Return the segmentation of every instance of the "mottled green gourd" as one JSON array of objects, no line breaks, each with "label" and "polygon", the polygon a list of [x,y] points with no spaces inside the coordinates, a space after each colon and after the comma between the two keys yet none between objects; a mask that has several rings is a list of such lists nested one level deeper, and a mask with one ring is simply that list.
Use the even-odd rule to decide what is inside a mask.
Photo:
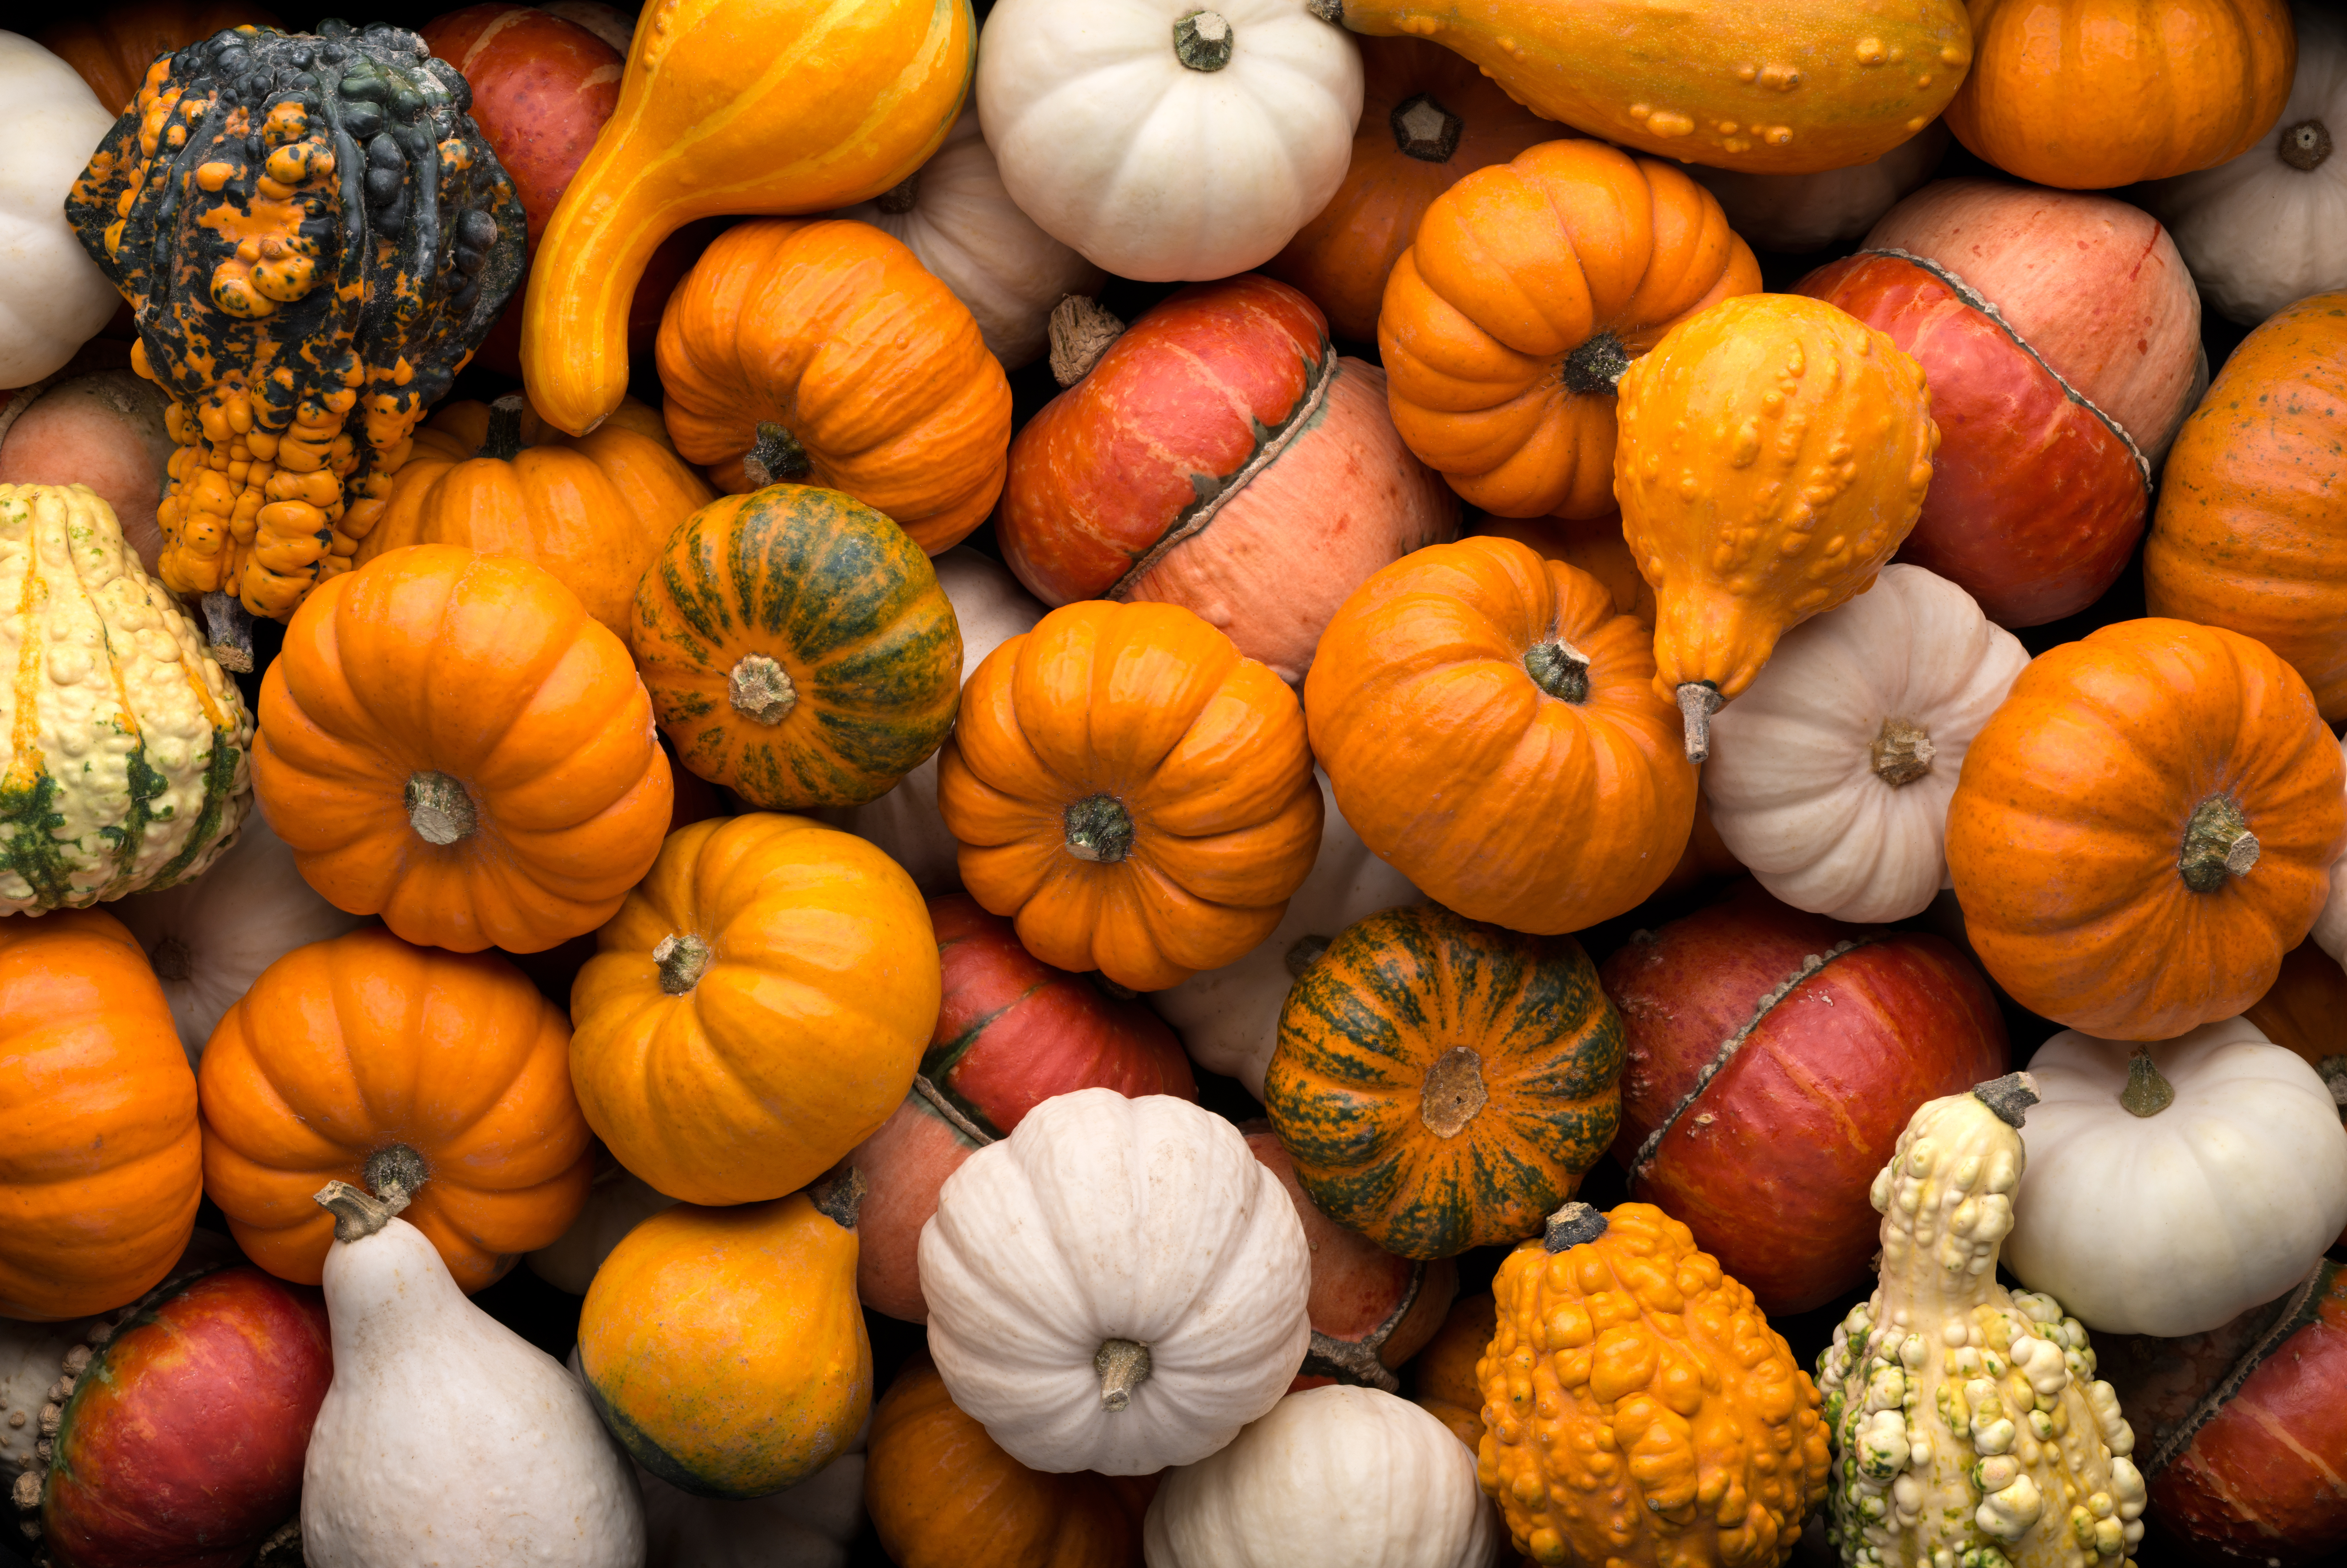
[{"label": "mottled green gourd", "polygon": [[2131,1458],[2135,1440],[2110,1383],[2095,1378],[2096,1360],[2084,1328],[2046,1295],[2008,1291],[1995,1280],[1999,1248],[2013,1226],[2012,1200],[2026,1159],[2018,1128],[2037,1094],[2027,1073],[2015,1073],[1917,1110],[1870,1194],[1883,1217],[1880,1288],[1841,1323],[1818,1365],[1833,1450],[1829,1533],[1843,1563],[1860,1568],[2122,1568],[2143,1532],[2146,1483]]}]

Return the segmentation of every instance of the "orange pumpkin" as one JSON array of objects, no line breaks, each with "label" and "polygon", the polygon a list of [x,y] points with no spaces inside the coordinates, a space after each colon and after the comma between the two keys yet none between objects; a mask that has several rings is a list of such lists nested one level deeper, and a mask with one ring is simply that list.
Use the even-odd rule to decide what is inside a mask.
[{"label": "orange pumpkin", "polygon": [[[2272,987],[2243,1014],[2274,1043],[2285,1046],[2314,1066],[2338,1096],[2347,1089],[2347,1039],[2342,1039],[2342,1020],[2347,1020],[2347,970],[2312,941],[2306,941],[2286,954]],[[2342,1101],[2342,1115],[2347,1115],[2347,1101]]]},{"label": "orange pumpkin", "polygon": [[1654,589],[1645,580],[1623,534],[1620,514],[1616,511],[1584,519],[1556,518],[1512,518],[1475,513],[1463,531],[1467,535],[1512,538],[1531,548],[1545,559],[1564,562],[1596,579],[1608,590],[1619,613],[1632,615],[1652,627],[1656,616]]},{"label": "orange pumpkin", "polygon": [[102,105],[118,114],[128,110],[155,57],[242,25],[278,26],[278,18],[271,10],[239,0],[127,0],[105,5],[94,15],[74,15],[51,23],[36,36],[37,42],[69,64],[91,87]]},{"label": "orange pumpkin", "polygon": [[1652,347],[1675,323],[1720,300],[1760,289],[1758,264],[1711,195],[1670,163],[1629,156],[1594,139],[1543,142],[1501,165],[1471,173],[1433,200],[1387,283],[1378,330],[1394,421],[1406,445],[1472,505],[1502,516],[1596,518],[1614,507],[1614,387],[1628,363]]},{"label": "orange pumpkin", "polygon": [[0,1318],[56,1321],[85,1317],[134,1301],[162,1278],[189,1240],[201,1193],[195,1086],[165,998],[137,941],[114,917],[96,910],[58,910],[41,917],[0,920]]},{"label": "orange pumpkin", "polygon": [[569,1084],[568,1020],[517,968],[493,955],[459,955],[409,945],[380,927],[370,927],[295,949],[271,966],[224,1016],[207,1044],[200,1071],[205,1188],[249,1258],[283,1279],[318,1284],[335,1222],[313,1196],[331,1179],[360,1184],[381,1195],[386,1179],[411,1194],[402,1217],[431,1239],[457,1284],[469,1294],[498,1279],[523,1253],[552,1243],[584,1207],[593,1173],[590,1134]]},{"label": "orange pumpkin", "polygon": [[657,346],[667,425],[682,456],[708,466],[717,487],[729,495],[788,481],[841,491],[888,516],[932,556],[958,543],[990,513],[1004,484],[1011,423],[1010,389],[969,311],[897,241],[875,227],[850,220],[771,220],[739,223],[711,244],[666,306]]},{"label": "orange pumpkin", "polygon": [[967,890],[991,913],[1013,917],[1020,939],[1038,958],[1064,969],[1092,970],[1134,990],[1158,990],[1234,961],[1270,935],[1317,857],[1324,813],[1296,696],[1266,666],[1240,655],[1229,638],[1190,611],[1166,604],[1089,601],[1063,607],[994,650],[967,682],[954,733],[939,754],[938,798]]},{"label": "orange pumpkin", "polygon": [[649,699],[619,638],[590,619],[578,597],[538,566],[444,544],[399,549],[325,582],[298,610],[263,681],[253,759],[255,794],[271,826],[293,849],[302,876],[329,901],[352,913],[379,914],[407,940],[468,952],[494,945],[516,952],[541,951],[603,923],[656,856],[672,809],[670,769],[654,731]]},{"label": "orange pumpkin", "polygon": [[1474,538],[1419,551],[1370,578],[1332,620],[1304,688],[1311,741],[1344,816],[1368,846],[1440,903],[1469,917],[1541,935],[1575,931],[1633,907],[1653,893],[1681,858],[1693,821],[1697,774],[1679,753],[1677,713],[1653,691],[1653,657],[1645,624],[1616,613],[1613,598],[1594,579],[1511,539]]},{"label": "orange pumpkin", "polygon": [[1488,1292],[1459,1296],[1433,1337],[1409,1365],[1413,1401],[1440,1419],[1472,1452],[1479,1448],[1483,1434],[1482,1395],[1476,1376],[1476,1365],[1485,1353],[1495,1330],[1496,1312],[1494,1298]]},{"label": "orange pumpkin", "polygon": [[2305,937],[2328,897],[2330,866],[2347,841],[2347,769],[2304,682],[2265,646],[2227,630],[2150,618],[2106,626],[2033,661],[1969,749],[1948,815],[1946,856],[1970,941],[1984,968],[2024,1008],[2104,1039],[2161,1040],[2240,1013],[2271,988],[2284,955]]}]

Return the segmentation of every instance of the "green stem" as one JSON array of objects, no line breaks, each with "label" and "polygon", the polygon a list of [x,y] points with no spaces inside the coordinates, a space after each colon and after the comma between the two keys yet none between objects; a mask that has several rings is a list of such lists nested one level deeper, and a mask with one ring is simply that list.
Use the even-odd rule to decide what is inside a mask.
[{"label": "green stem", "polygon": [[2246,876],[2256,866],[2261,849],[2237,802],[2226,796],[2211,794],[2196,807],[2188,822],[2178,867],[2187,886],[2197,893],[2215,892],[2225,886],[2229,878]]},{"label": "green stem", "polygon": [[707,944],[691,932],[677,932],[665,937],[652,950],[652,958],[658,968],[660,988],[665,995],[679,996],[692,992],[706,970],[712,955]]},{"label": "green stem", "polygon": [[2146,1047],[2138,1047],[2130,1061],[2128,1081],[2119,1096],[2122,1107],[2137,1118],[2147,1118],[2157,1114],[2173,1103],[2175,1097],[2173,1087],[2157,1070]]},{"label": "green stem", "polygon": [[743,461],[745,476],[754,488],[802,479],[812,472],[812,462],[803,444],[788,430],[774,422],[761,422],[756,425],[754,444]]},{"label": "green stem", "polygon": [[1068,853],[1079,859],[1094,864],[1120,863],[1130,855],[1135,835],[1131,817],[1120,802],[1106,794],[1096,794],[1068,805],[1062,816]]},{"label": "green stem", "polygon": [[1524,667],[1535,683],[1551,697],[1576,705],[1587,702],[1590,694],[1589,659],[1561,638],[1533,645],[1523,656]]},{"label": "green stem", "polygon": [[1220,13],[1203,9],[1178,19],[1174,29],[1174,48],[1178,61],[1188,69],[1203,72],[1216,72],[1227,66],[1233,55],[1235,39],[1230,24]]},{"label": "green stem", "polygon": [[1611,331],[1603,331],[1583,343],[1564,361],[1562,378],[1572,392],[1587,395],[1614,393],[1633,359],[1625,346]]}]

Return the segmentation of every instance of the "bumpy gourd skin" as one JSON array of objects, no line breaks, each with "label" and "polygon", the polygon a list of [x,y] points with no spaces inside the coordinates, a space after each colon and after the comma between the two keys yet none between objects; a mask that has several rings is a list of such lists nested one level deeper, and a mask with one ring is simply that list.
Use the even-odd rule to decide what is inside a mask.
[{"label": "bumpy gourd skin", "polygon": [[153,63],[138,93],[68,194],[66,212],[82,243],[134,307],[140,334],[132,364],[174,398],[166,421],[178,448],[158,515],[165,540],[159,575],[173,591],[232,593],[254,614],[287,618],[315,582],[342,570],[383,511],[415,423],[487,333],[522,273],[525,219],[510,182],[469,118],[470,88],[412,32],[326,22],[316,36],[248,26],[225,31]]}]

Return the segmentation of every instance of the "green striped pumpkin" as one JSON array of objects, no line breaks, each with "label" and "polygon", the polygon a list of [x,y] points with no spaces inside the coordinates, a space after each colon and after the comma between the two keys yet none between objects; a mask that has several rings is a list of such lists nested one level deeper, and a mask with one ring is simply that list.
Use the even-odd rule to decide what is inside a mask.
[{"label": "green striped pumpkin", "polygon": [[251,804],[249,755],[254,723],[239,693],[175,600],[146,574],[108,504],[87,487],[0,484],[0,593],[10,678],[0,691],[0,720],[9,739],[9,762],[0,780],[0,914],[80,907],[187,880],[203,872],[233,838]]},{"label": "green striped pumpkin", "polygon": [[881,795],[940,746],[954,719],[961,672],[961,638],[954,612],[925,553],[888,518],[843,493],[811,487],[779,485],[717,500],[679,525],[641,582],[634,607],[634,652],[659,720],[686,767],[763,808],[790,810],[859,804]]},{"label": "green striped pumpkin", "polygon": [[1264,1088],[1267,1112],[1306,1191],[1332,1217],[1400,1256],[1428,1260],[1535,1235],[1614,1139],[1624,1046],[1622,1024],[1583,949],[1570,937],[1533,937],[1469,920],[1436,906],[1383,910],[1348,927],[1302,973],[1286,1001]]}]

